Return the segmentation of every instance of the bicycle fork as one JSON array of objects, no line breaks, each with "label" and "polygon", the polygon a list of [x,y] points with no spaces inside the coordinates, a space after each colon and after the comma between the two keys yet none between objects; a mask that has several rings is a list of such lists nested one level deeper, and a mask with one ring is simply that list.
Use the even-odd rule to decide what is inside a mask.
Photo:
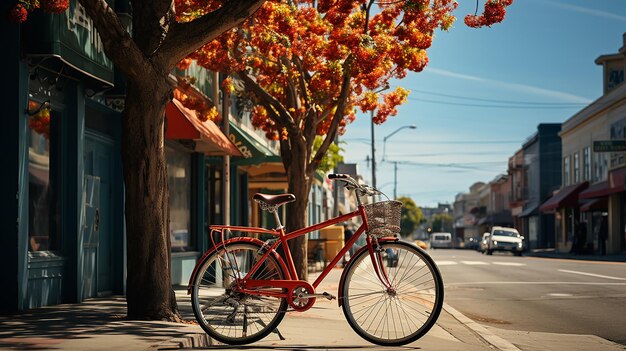
[{"label": "bicycle fork", "polygon": [[366,239],[369,253],[376,275],[385,288],[387,293],[388,293],[394,296],[396,292],[388,276],[387,271],[384,266],[382,255],[382,248],[379,244],[376,238],[372,239],[372,237],[368,235]]}]

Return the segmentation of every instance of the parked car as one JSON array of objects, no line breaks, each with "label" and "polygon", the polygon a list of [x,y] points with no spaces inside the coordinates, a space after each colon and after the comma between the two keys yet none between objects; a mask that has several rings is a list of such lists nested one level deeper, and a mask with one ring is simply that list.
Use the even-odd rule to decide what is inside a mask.
[{"label": "parked car", "polygon": [[488,238],[487,254],[490,255],[495,251],[507,251],[511,252],[517,256],[521,256],[523,249],[523,238],[516,229],[503,227],[494,226]]},{"label": "parked car", "polygon": [[451,248],[453,247],[452,242],[452,237],[451,233],[436,232],[431,235],[430,246],[430,247],[434,249],[437,248]]},{"label": "parked car", "polygon": [[477,249],[479,252],[484,253],[487,251],[489,236],[490,236],[490,232],[487,232],[483,233],[483,235],[481,241],[480,239],[479,245]]},{"label": "parked car", "polygon": [[463,248],[473,250],[478,250],[480,244],[481,238],[477,237],[470,237],[466,239],[464,243]]}]

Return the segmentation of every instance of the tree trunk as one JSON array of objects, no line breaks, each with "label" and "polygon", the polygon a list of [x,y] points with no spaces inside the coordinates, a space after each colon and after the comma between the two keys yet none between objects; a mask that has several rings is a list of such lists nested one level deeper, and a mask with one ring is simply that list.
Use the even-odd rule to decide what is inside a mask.
[{"label": "tree trunk", "polygon": [[122,123],[122,155],[126,197],[125,210],[127,241],[127,291],[128,319],[151,319],[181,321],[171,283],[170,272],[170,258],[169,217],[167,173],[164,149],[164,119],[165,107],[170,98],[171,88],[165,79],[159,77],[155,74],[148,80],[141,82],[128,81],[126,102]]},{"label": "tree trunk", "polygon": [[[306,143],[297,141],[292,139],[289,159],[292,161],[287,165],[288,192],[295,195],[297,201],[287,204],[287,214],[286,227],[289,232],[306,227],[307,223],[307,212],[308,196],[311,185],[311,178],[306,172],[306,160],[308,160],[308,154],[306,151]],[[306,280],[308,275],[307,242],[307,234],[291,240],[289,245],[294,261],[295,266],[299,279]]]}]

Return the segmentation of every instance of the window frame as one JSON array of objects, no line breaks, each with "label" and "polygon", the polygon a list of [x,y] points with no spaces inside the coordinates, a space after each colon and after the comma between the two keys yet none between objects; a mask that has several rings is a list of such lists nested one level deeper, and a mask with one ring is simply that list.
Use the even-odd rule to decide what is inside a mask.
[{"label": "window frame", "polygon": [[[167,175],[169,194],[170,226],[171,252],[189,252],[195,250],[197,243],[195,239],[195,234],[193,206],[193,184],[196,180],[193,173],[193,165],[192,152],[182,146],[175,143],[167,142],[165,146],[165,153],[167,168]],[[175,222],[173,216],[176,215],[174,211],[175,207],[172,201],[175,200],[173,191],[176,191],[177,183],[172,181],[170,174],[172,168],[171,159],[179,160],[184,157],[187,161],[184,167],[185,173],[184,180],[186,199],[187,208],[180,211],[182,213],[187,213],[187,226],[186,245],[175,245],[175,242],[179,240],[175,238],[175,231],[183,230],[186,228],[175,229],[173,224],[179,221]]]},{"label": "window frame", "polygon": [[571,168],[570,159],[570,155],[568,155],[563,158],[563,186],[567,186],[571,184],[571,171],[570,166]]}]

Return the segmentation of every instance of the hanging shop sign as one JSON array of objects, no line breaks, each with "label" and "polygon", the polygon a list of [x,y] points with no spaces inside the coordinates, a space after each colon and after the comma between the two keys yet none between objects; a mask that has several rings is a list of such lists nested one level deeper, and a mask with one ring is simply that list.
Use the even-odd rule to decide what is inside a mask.
[{"label": "hanging shop sign", "polygon": [[58,15],[51,15],[40,13],[33,14],[38,17],[30,20],[24,28],[24,43],[28,56],[34,58],[40,57],[42,62],[50,57],[55,57],[79,72],[110,86],[114,83],[113,63],[105,54],[102,42],[92,20],[88,17],[84,8],[76,0],[72,0],[67,11]]},{"label": "hanging shop sign", "polygon": [[626,151],[626,140],[603,140],[599,141],[593,141],[593,152],[617,152]]}]

